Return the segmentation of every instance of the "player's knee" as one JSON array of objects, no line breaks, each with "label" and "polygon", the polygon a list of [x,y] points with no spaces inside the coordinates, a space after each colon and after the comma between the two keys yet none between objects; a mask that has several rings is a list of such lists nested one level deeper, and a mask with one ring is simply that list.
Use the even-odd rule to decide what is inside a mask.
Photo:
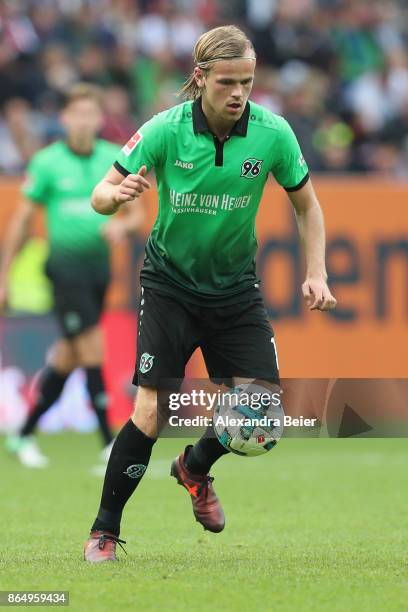
[{"label": "player's knee", "polygon": [[69,341],[65,339],[59,339],[49,350],[46,360],[48,365],[61,374],[69,374],[79,365],[77,361],[75,353]]},{"label": "player's knee", "polygon": [[147,390],[144,388],[139,388],[137,395],[135,399],[133,416],[143,416],[144,419],[150,421],[157,419],[157,392],[151,389]]},{"label": "player's knee", "polygon": [[157,394],[156,390],[139,386],[135,400],[134,409],[132,416],[132,420],[135,424],[140,429],[147,435],[157,436]]}]

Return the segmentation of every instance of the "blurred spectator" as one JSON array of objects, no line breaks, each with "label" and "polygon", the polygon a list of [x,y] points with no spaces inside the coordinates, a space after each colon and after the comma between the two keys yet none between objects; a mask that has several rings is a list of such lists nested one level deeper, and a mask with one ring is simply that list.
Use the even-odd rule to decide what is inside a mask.
[{"label": "blurred spectator", "polygon": [[108,81],[107,60],[104,49],[100,46],[93,43],[92,45],[86,46],[78,56],[79,80],[82,82],[91,82],[100,86],[106,85]]},{"label": "blurred spectator", "polygon": [[282,113],[289,122],[294,130],[301,146],[305,158],[312,169],[322,170],[321,156],[322,149],[316,146],[315,134],[323,120],[322,116],[326,106],[328,86],[327,79],[324,74],[302,62],[293,60],[284,64],[279,73],[279,79],[283,104]]},{"label": "blurred spectator", "polygon": [[399,149],[405,156],[408,166],[408,93],[407,91],[401,99],[401,106],[400,113],[394,117],[385,125],[383,130],[379,137],[383,139],[384,142],[392,142],[396,144]]},{"label": "blurred spectator", "polygon": [[328,114],[322,118],[319,126],[314,134],[313,141],[315,148],[320,153],[320,158],[316,165],[318,170],[334,173],[339,173],[350,172],[353,168],[353,154],[352,150],[353,138],[353,130],[337,116]]},{"label": "blurred spectator", "polygon": [[282,114],[283,106],[283,102],[280,89],[279,76],[278,72],[269,68],[266,66],[259,65],[256,71],[254,85],[251,95],[251,99],[269,109],[273,112],[278,114]]},{"label": "blurred spectator", "polygon": [[35,123],[32,111],[27,101],[17,98],[12,98],[4,105],[3,115],[0,120],[0,171],[10,174],[17,174],[22,172],[31,157],[42,143],[39,135],[35,128]]},{"label": "blurred spectator", "polygon": [[360,124],[364,131],[369,134],[381,131],[384,125],[401,111],[401,102],[408,93],[408,65],[406,57],[399,52],[386,56],[384,68],[376,72],[370,71],[357,78],[345,90],[345,100],[352,112],[360,117]]},{"label": "blurred spectator", "polygon": [[105,119],[104,126],[101,133],[102,138],[122,145],[129,140],[129,139],[137,129],[137,125],[130,113],[130,101],[126,90],[117,86],[113,86],[106,89],[104,93]]},{"label": "blurred spectator", "polygon": [[356,0],[339,3],[339,8],[335,13],[336,17],[332,25],[332,38],[336,56],[337,68],[339,76],[342,81],[347,82],[359,77],[365,73],[380,70],[384,67],[384,57],[377,31],[377,27],[381,21],[379,10],[379,3],[375,1],[371,2]]},{"label": "blurred spectator", "polygon": [[155,113],[178,102],[175,93],[191,67],[191,50],[200,32],[219,24],[233,22],[246,30],[253,41],[258,55],[258,67],[252,97],[255,101],[286,117],[294,128],[311,169],[322,172],[376,172],[405,177],[408,157],[408,0],[114,0],[0,0],[0,100],[2,149],[0,171],[15,173],[23,169],[31,150],[60,136],[58,109],[61,96],[75,81],[84,80],[102,85],[105,89],[106,117],[103,136],[122,143],[136,127]]},{"label": "blurred spectator", "polygon": [[47,89],[62,94],[70,88],[79,78],[79,71],[71,60],[66,49],[62,44],[55,44],[45,47],[42,56],[42,66]]},{"label": "blurred spectator", "polygon": [[41,0],[32,4],[30,16],[34,29],[42,45],[46,45],[60,41],[63,39],[63,22],[60,16],[60,12],[58,8],[58,4],[52,0]]},{"label": "blurred spectator", "polygon": [[407,178],[408,174],[407,158],[403,159],[395,141],[379,140],[369,149],[368,162],[370,171],[388,178],[392,177]]},{"label": "blurred spectator", "polygon": [[24,12],[24,3],[20,1],[3,0],[0,5],[0,23],[2,36],[7,43],[10,49],[16,54],[21,53],[29,54],[34,52],[38,47],[40,43],[39,38],[28,15]]}]

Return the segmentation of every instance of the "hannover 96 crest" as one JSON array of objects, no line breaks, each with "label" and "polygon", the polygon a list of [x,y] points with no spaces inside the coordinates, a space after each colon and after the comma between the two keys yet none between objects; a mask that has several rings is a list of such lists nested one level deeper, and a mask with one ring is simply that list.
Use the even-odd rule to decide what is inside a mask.
[{"label": "hannover 96 crest", "polygon": [[241,175],[239,176],[249,179],[253,179],[257,177],[260,173],[263,161],[264,160],[260,160],[253,158],[247,158],[243,163],[241,167]]},{"label": "hannover 96 crest", "polygon": [[146,466],[142,464],[133,464],[128,467],[124,473],[132,479],[137,479],[141,478],[146,470]]},{"label": "hannover 96 crest", "polygon": [[143,353],[140,359],[139,371],[142,373],[146,373],[151,370],[152,366],[153,366],[154,356],[153,356],[148,353]]}]

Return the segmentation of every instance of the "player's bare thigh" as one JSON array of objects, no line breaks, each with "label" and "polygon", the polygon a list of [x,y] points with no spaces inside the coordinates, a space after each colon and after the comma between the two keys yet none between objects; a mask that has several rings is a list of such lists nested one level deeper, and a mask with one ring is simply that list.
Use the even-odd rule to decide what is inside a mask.
[{"label": "player's bare thigh", "polygon": [[103,339],[101,330],[99,326],[93,326],[72,339],[65,338],[61,338],[54,343],[50,348],[47,355],[47,363],[61,374],[68,374],[78,367],[94,367],[102,365],[103,357]]},{"label": "player's bare thigh", "polygon": [[94,326],[85,330],[70,340],[72,346],[75,353],[78,364],[81,367],[94,367],[101,366],[103,361],[103,352],[104,352],[102,331],[100,326]]},{"label": "player's bare thigh", "polygon": [[54,343],[48,350],[46,360],[48,365],[49,365],[60,374],[67,375],[73,371],[78,366],[75,352],[71,342],[67,339],[61,338]]}]

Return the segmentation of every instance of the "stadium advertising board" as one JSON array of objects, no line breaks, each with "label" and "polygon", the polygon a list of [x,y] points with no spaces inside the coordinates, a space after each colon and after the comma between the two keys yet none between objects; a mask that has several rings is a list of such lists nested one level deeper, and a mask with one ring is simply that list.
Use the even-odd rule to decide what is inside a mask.
[{"label": "stadium advertising board", "polygon": [[[257,221],[258,244],[258,268],[266,304],[276,333],[281,372],[284,377],[295,378],[407,378],[408,349],[403,340],[406,333],[408,316],[407,281],[408,251],[408,220],[406,212],[408,189],[407,185],[372,179],[315,179],[314,183],[324,210],[327,229],[327,264],[331,287],[339,302],[337,309],[324,315],[308,312],[303,304],[300,288],[303,279],[302,258],[293,212],[284,192],[272,184],[267,186]],[[110,353],[106,373],[108,380],[121,382],[110,384],[112,396],[112,422],[119,423],[126,417],[131,405],[131,394],[126,389],[126,380],[131,378],[131,362],[134,354],[135,327],[134,310],[138,297],[137,275],[143,259],[144,240],[156,215],[156,193],[147,194],[146,204],[147,218],[143,236],[136,238],[132,245],[120,245],[113,253],[113,282],[108,298],[110,307],[118,312],[107,317],[104,328],[109,337],[108,348]],[[0,331],[1,337],[2,369],[16,367],[30,381],[40,363],[33,368],[27,352],[15,350],[22,327],[29,335],[29,328],[38,325],[39,319],[25,316],[21,327],[15,317],[11,320],[3,319]],[[4,180],[0,185],[0,241],[11,213],[18,200],[19,180]],[[206,377],[201,355],[196,353],[188,366],[188,376],[195,378]],[[43,220],[40,213],[34,224],[33,233],[37,236],[45,236]],[[51,322],[44,337],[51,338],[55,332]]]}]

